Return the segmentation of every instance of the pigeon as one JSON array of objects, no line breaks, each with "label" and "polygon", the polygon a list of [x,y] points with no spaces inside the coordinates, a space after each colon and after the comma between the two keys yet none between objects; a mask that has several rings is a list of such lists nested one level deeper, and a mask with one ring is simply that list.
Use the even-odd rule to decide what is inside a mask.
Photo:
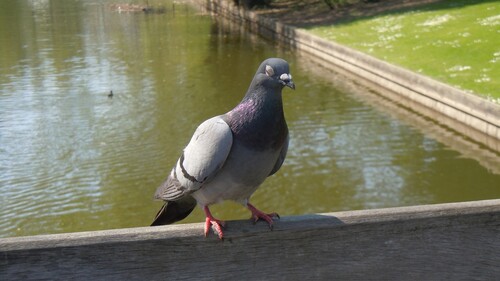
[{"label": "pigeon", "polygon": [[204,231],[205,238],[212,226],[220,239],[224,238],[223,229],[226,223],[212,216],[209,206],[225,200],[232,200],[240,203],[249,209],[255,222],[262,220],[266,221],[272,230],[274,217],[279,218],[278,213],[264,213],[252,205],[248,200],[267,177],[276,173],[282,165],[287,154],[289,139],[288,127],[285,120],[282,101],[282,91],[285,86],[295,90],[295,85],[290,74],[288,61],[278,58],[268,58],[261,63],[242,101],[229,112],[209,119],[199,125],[191,139],[165,181],[157,189],[153,198],[166,201],[155,217],[151,226],[170,224],[181,220],[188,216],[197,205],[202,208],[206,216]]}]

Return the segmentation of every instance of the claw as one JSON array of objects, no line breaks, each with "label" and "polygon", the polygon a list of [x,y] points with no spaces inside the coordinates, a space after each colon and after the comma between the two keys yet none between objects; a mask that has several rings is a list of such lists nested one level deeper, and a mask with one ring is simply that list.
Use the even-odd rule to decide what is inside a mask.
[{"label": "claw", "polygon": [[207,217],[206,219],[204,233],[205,237],[207,237],[210,229],[212,225],[213,227],[219,238],[219,239],[223,240],[224,236],[222,229],[223,228],[225,227],[225,222],[212,218]]},{"label": "claw", "polygon": [[267,214],[259,210],[249,203],[247,203],[247,207],[252,213],[251,219],[253,219],[254,224],[260,219],[264,220],[268,223],[271,230],[273,229],[273,217],[277,217],[279,220],[280,216],[276,213],[271,213]]},{"label": "claw", "polygon": [[224,235],[222,230],[225,226],[225,222],[214,218],[211,213],[208,207],[209,206],[204,206],[203,209],[206,215],[206,219],[205,223],[204,232],[205,237],[208,237],[208,233],[212,225],[220,240],[224,240]]}]

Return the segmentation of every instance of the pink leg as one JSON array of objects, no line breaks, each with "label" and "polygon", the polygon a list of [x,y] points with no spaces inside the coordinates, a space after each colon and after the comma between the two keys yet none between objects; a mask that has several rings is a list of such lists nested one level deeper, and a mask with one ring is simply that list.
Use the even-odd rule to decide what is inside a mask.
[{"label": "pink leg", "polygon": [[213,226],[219,237],[222,240],[224,236],[222,229],[224,226],[225,228],[225,222],[214,218],[211,213],[208,207],[209,206],[204,206],[203,209],[205,213],[206,217],[204,232],[205,237],[209,236],[208,235],[209,229]]},{"label": "pink leg", "polygon": [[252,213],[252,217],[251,217],[254,221],[255,224],[259,219],[265,220],[269,225],[270,229],[274,228],[273,227],[273,219],[271,218],[275,217],[280,218],[278,214],[277,213],[273,213],[267,214],[259,210],[249,203],[247,203],[247,207]]}]

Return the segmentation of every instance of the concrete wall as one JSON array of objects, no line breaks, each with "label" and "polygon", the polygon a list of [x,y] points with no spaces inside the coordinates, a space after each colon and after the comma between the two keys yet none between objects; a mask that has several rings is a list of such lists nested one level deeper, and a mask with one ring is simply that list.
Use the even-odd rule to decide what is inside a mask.
[{"label": "concrete wall", "polygon": [[208,10],[244,25],[249,29],[267,38],[285,43],[300,52],[307,55],[317,63],[327,68],[354,76],[359,81],[398,103],[431,117],[451,128],[464,134],[496,151],[500,151],[500,105],[483,98],[465,92],[427,77],[387,63],[362,53],[311,34],[304,30],[285,25],[247,10],[241,9],[235,6],[232,1],[224,0],[198,0],[197,2]]},{"label": "concrete wall", "polygon": [[274,231],[270,231],[266,223],[260,222],[254,225],[248,220],[227,222],[226,239],[222,242],[214,235],[203,238],[203,223],[49,235],[0,239],[0,280],[498,280],[500,273],[500,200],[482,201],[332,213],[290,217],[285,217],[275,223]]}]

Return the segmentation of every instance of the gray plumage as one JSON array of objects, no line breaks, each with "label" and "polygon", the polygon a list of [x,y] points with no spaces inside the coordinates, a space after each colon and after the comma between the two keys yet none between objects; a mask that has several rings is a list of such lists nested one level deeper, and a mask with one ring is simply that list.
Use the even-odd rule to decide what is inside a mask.
[{"label": "gray plumage", "polygon": [[[164,205],[157,215],[152,225],[169,224],[183,219],[193,210],[197,203],[204,209],[207,216],[207,225],[221,222],[211,217],[208,206],[224,200],[233,200],[248,206],[256,220],[262,218],[272,224],[267,215],[259,211],[249,203],[249,198],[266,178],[279,170],[286,156],[289,138],[287,125],[284,116],[282,101],[282,89],[286,86],[295,89],[287,62],[277,58],[270,58],[261,63],[243,100],[233,109],[227,113],[207,120],[199,126],[166,180],[157,190],[154,197],[166,201]],[[218,226],[219,237],[222,238],[222,230]]]}]

